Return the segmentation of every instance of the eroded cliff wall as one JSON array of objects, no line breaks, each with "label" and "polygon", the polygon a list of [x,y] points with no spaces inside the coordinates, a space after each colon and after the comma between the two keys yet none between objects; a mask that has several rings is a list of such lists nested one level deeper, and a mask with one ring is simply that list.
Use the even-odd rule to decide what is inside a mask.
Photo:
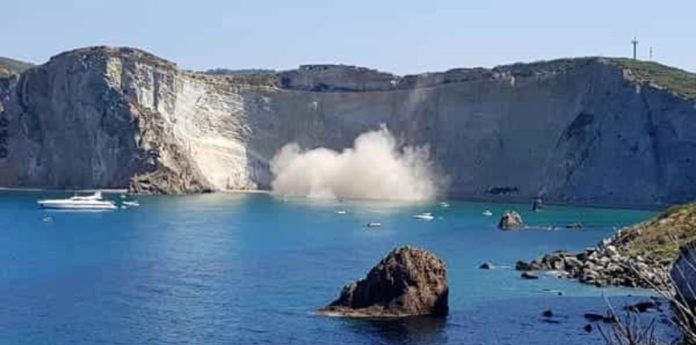
[{"label": "eroded cliff wall", "polygon": [[506,201],[526,200],[542,194],[548,201],[578,204],[646,206],[687,201],[696,197],[696,103],[656,85],[636,81],[630,72],[605,59],[588,58],[506,66],[493,69],[462,69],[439,73],[400,77],[367,69],[338,66],[305,66],[293,71],[255,76],[212,76],[179,70],[175,65],[136,49],[95,47],[59,54],[46,64],[27,71],[4,87],[4,114],[8,121],[7,157],[0,158],[0,186],[108,188],[130,186],[134,191],[176,193],[208,190],[269,188],[271,177],[267,163],[284,144],[295,141],[307,149],[321,146],[336,149],[349,147],[355,137],[384,123],[405,144],[429,145],[435,162],[450,179],[447,195],[471,199]]}]

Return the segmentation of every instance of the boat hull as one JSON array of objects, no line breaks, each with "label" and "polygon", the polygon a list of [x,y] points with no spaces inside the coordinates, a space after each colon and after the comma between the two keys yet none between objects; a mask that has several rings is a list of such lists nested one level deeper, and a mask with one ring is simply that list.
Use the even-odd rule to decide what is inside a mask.
[{"label": "boat hull", "polygon": [[63,203],[45,202],[39,201],[38,203],[42,208],[51,209],[97,209],[101,210],[116,209],[117,207],[112,204],[69,204]]}]

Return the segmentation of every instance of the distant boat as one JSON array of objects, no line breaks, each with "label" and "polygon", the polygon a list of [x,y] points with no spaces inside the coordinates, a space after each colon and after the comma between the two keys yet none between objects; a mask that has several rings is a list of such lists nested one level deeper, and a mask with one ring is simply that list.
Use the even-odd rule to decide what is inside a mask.
[{"label": "distant boat", "polygon": [[440,207],[445,208],[449,208],[450,206],[450,204],[446,202],[441,202],[439,203]]},{"label": "distant boat", "polygon": [[122,204],[131,207],[136,207],[140,206],[139,202],[136,200],[132,200],[134,201],[123,201]]},{"label": "distant boat", "polygon": [[98,191],[92,195],[88,196],[75,196],[65,199],[50,199],[38,200],[37,202],[42,208],[57,209],[115,209],[118,207],[111,201],[103,200],[102,193]]},{"label": "distant boat", "polygon": [[338,214],[347,214],[347,211],[345,210],[339,210],[335,212]]},{"label": "distant boat", "polygon": [[429,212],[425,212],[427,213],[424,213],[412,216],[412,218],[418,219],[421,220],[425,220],[429,221],[434,219],[434,216]]},{"label": "distant boat", "polygon": [[486,210],[481,213],[485,216],[492,216],[493,214],[490,210]]},{"label": "distant boat", "polygon": [[379,222],[369,222],[371,223],[367,223],[366,226],[372,228],[380,227],[383,225]]}]

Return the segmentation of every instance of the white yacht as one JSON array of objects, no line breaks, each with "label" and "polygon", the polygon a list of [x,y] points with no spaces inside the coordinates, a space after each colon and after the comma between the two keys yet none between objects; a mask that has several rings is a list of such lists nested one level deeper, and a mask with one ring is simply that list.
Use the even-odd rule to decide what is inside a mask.
[{"label": "white yacht", "polygon": [[419,214],[412,216],[412,218],[421,220],[425,220],[429,221],[434,219],[434,217],[430,212],[426,212],[426,213]]},{"label": "white yacht", "polygon": [[98,191],[92,195],[86,196],[75,196],[65,199],[47,199],[36,201],[42,208],[58,209],[115,209],[117,208],[113,201],[103,200],[102,193]]}]

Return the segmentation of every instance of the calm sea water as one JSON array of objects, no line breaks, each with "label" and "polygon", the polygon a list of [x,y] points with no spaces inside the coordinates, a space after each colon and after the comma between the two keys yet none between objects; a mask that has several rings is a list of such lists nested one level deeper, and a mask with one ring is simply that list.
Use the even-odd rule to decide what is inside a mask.
[{"label": "calm sea water", "polygon": [[[139,197],[142,207],[106,212],[67,212],[40,210],[34,202],[40,197],[60,194],[0,193],[0,344],[510,344],[602,344],[598,332],[585,333],[582,313],[607,311],[605,297],[619,308],[628,300],[646,300],[643,291],[620,289],[599,289],[545,276],[537,281],[523,281],[511,267],[517,259],[529,259],[556,249],[575,250],[590,246],[622,226],[648,218],[654,213],[642,211],[552,207],[540,213],[528,212],[529,205],[509,205],[451,202],[451,208],[441,208],[434,204],[406,204],[382,202],[347,202],[275,199],[269,196],[217,194],[181,197]],[[344,284],[360,278],[393,247],[410,244],[433,251],[448,263],[451,315],[444,321],[421,318],[387,322],[350,320],[317,316],[313,312],[335,298]],[[497,218],[504,209],[517,209],[529,225],[584,223],[584,230],[502,232],[496,229]],[[412,219],[410,215],[431,210],[438,219],[430,222]],[[504,267],[490,271],[476,269],[485,260]],[[382,221],[383,227],[375,230],[362,227],[369,221]],[[551,308],[559,316],[547,321],[540,313]],[[672,335],[656,313],[645,317],[657,317],[660,330]],[[348,209],[347,215],[335,214],[338,209]],[[481,216],[489,208],[496,216]]]}]

